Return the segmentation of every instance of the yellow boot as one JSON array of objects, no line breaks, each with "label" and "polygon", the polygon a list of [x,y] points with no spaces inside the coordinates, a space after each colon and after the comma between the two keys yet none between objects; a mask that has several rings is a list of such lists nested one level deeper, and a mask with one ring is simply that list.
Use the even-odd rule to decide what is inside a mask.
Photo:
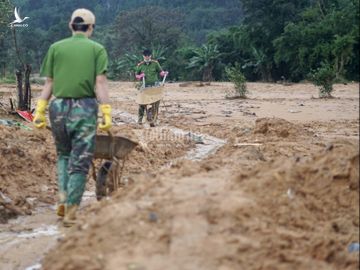
[{"label": "yellow boot", "polygon": [[60,217],[64,217],[65,213],[65,205],[63,204],[59,204],[57,208],[56,214]]},{"label": "yellow boot", "polygon": [[78,205],[66,205],[65,208],[65,215],[63,221],[64,228],[65,227],[70,227],[76,224],[77,224],[76,216],[77,208],[78,210]]}]

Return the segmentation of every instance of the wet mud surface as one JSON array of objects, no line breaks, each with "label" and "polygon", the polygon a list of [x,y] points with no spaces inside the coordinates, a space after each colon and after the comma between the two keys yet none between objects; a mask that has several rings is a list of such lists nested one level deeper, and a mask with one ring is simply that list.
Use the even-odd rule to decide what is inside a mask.
[{"label": "wet mud surface", "polygon": [[[0,126],[1,175],[0,188],[0,216],[3,223],[0,227],[0,240],[2,244],[0,269],[24,269],[32,265],[44,269],[211,269],[221,270],[244,269],[357,269],[359,265],[358,253],[348,252],[348,245],[359,240],[359,99],[358,84],[336,85],[335,99],[323,100],[316,98],[317,90],[309,84],[286,86],[271,84],[249,84],[250,96],[245,100],[229,100],[224,98],[231,89],[231,84],[219,83],[203,87],[167,84],[167,93],[161,107],[159,127],[139,127],[136,123],[137,106],[133,102],[136,92],[131,83],[111,83],[110,87],[114,110],[114,134],[136,140],[140,145],[128,156],[123,176],[125,184],[109,198],[97,203],[94,197],[94,183],[89,175],[87,196],[80,213],[80,225],[67,230],[63,229],[53,212],[56,201],[55,155],[51,135],[45,131],[29,131],[16,127]],[[36,252],[36,247],[44,247],[43,252]]]}]

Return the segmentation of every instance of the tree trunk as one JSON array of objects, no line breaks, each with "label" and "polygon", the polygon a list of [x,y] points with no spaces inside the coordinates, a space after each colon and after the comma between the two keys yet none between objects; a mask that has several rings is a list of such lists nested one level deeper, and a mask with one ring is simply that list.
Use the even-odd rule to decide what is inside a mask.
[{"label": "tree trunk", "polygon": [[341,54],[340,60],[339,75],[340,76],[342,77],[344,74],[344,68],[345,62],[344,57],[345,59],[344,54]]},{"label": "tree trunk", "polygon": [[[17,70],[16,73],[17,84],[18,98],[18,102],[17,109],[19,110],[23,110],[30,111],[31,109],[31,91],[30,82],[31,66],[28,64],[24,64],[24,62],[21,56],[17,41],[15,27],[12,27],[12,31],[14,44],[16,52],[16,54],[21,65],[21,70]],[[25,94],[23,91],[23,72],[25,69],[25,85],[24,83],[25,90]]]},{"label": "tree trunk", "polygon": [[212,76],[213,66],[208,66],[207,68],[206,66],[203,72],[203,76],[202,78],[204,82],[211,82],[213,78]]},{"label": "tree trunk", "polygon": [[338,79],[339,77],[339,59],[336,55],[335,59],[334,64],[335,78]]},{"label": "tree trunk", "polygon": [[31,109],[31,89],[30,82],[31,66],[30,64],[26,64],[25,75],[25,91],[24,102],[23,107],[28,111],[32,110]]},{"label": "tree trunk", "polygon": [[6,63],[3,63],[2,66],[2,77],[5,78],[6,76]]},{"label": "tree trunk", "polygon": [[266,68],[267,67],[261,67],[260,71],[261,77],[261,81],[266,82],[268,81],[268,72]]},{"label": "tree trunk", "polygon": [[18,100],[17,109],[19,110],[23,110],[24,108],[24,98],[22,86],[22,71],[17,70],[16,72],[17,88],[18,96]]},{"label": "tree trunk", "polygon": [[12,27],[12,29],[14,44],[15,48],[18,59],[22,67],[23,70],[25,67],[24,61],[22,60],[19,48],[17,43],[16,32],[15,27]]},{"label": "tree trunk", "polygon": [[323,19],[325,18],[325,12],[326,14],[325,10],[325,6],[322,0],[318,0],[317,3],[318,1],[318,6]]}]

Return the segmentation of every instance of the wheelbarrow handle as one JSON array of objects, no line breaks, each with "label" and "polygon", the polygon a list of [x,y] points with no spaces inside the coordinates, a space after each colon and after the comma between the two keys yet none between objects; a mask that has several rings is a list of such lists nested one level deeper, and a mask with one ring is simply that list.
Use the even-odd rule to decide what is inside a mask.
[{"label": "wheelbarrow handle", "polygon": [[113,139],[113,135],[111,131],[109,129],[107,132],[110,138]]},{"label": "wheelbarrow handle", "polygon": [[166,84],[165,83],[166,78],[168,74],[166,72],[165,74],[162,81],[162,85]]},{"label": "wheelbarrow handle", "polygon": [[143,82],[142,88],[145,88],[145,74],[142,78],[142,82]]}]

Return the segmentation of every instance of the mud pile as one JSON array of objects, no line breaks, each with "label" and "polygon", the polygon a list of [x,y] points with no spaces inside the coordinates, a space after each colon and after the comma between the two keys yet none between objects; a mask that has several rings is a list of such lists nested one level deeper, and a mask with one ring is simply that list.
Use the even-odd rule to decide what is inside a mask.
[{"label": "mud pile", "polygon": [[276,136],[281,138],[285,138],[296,137],[304,134],[304,132],[308,134],[309,136],[309,132],[301,128],[297,125],[283,119],[277,118],[260,118],[255,121],[255,125],[254,134],[262,134],[266,136]]},{"label": "mud pile", "polygon": [[233,259],[239,261],[266,258],[262,264],[263,269],[288,269],[295,266],[302,269],[327,269],[331,265],[337,269],[358,269],[358,256],[347,251],[348,245],[352,242],[358,242],[359,236],[359,156],[358,145],[345,142],[335,142],[324,151],[303,160],[296,158],[276,161],[266,165],[262,165],[247,174],[238,175],[236,182],[238,187],[242,187],[246,193],[256,199],[256,203],[248,207],[240,209],[233,214],[237,217],[236,227],[246,232],[249,237],[256,239],[261,248],[257,249],[253,246],[239,252]]},{"label": "mud pile", "polygon": [[178,136],[169,130],[168,129],[156,128],[146,129],[140,128],[136,125],[123,125],[114,127],[113,133],[117,136],[123,136],[138,143],[138,146],[131,152],[127,158],[125,165],[124,173],[129,175],[143,173],[152,174],[168,164],[170,162],[175,159],[184,155],[188,151],[195,146],[195,143],[185,136]]},{"label": "mud pile", "polygon": [[[241,149],[228,144],[215,155],[201,162],[181,161],[151,178],[141,173],[136,180],[136,184],[116,194],[111,201],[104,201],[90,209],[79,225],[46,258],[43,265],[46,269],[170,269],[174,270],[191,269],[356,269],[358,262],[357,254],[348,252],[347,247],[352,242],[357,242],[359,237],[359,164],[358,144],[345,141],[335,141],[326,147],[315,148],[300,158],[281,155],[275,160],[263,161],[255,156],[251,160],[250,155],[256,148]],[[273,148],[257,148],[256,152],[266,157]],[[241,167],[249,160],[255,161],[251,166]],[[250,154],[242,160],[239,153]]]},{"label": "mud pile", "polygon": [[[268,84],[250,84],[250,99],[243,101],[223,99],[232,84],[215,86],[211,87],[180,89],[177,84],[168,84],[166,99],[159,118],[162,126],[167,125],[180,128],[194,134],[208,134],[228,142],[213,155],[198,162],[185,160],[173,161],[184,154],[192,145],[168,132],[163,135],[161,129],[144,130],[130,125],[115,127],[114,131],[139,142],[139,146],[131,153],[124,174],[132,184],[120,189],[110,198],[80,209],[79,224],[66,231],[66,236],[60,239],[58,244],[41,262],[43,269],[100,269],[116,270],[120,269],[217,270],[250,269],[357,269],[359,265],[358,253],[347,251],[350,242],[358,242],[359,235],[358,134],[359,91],[356,83],[350,87],[340,86],[336,91],[337,99],[326,101],[310,98],[318,93],[316,88],[306,84],[282,87]],[[109,83],[115,100],[114,108],[136,113],[138,107],[133,101],[136,94],[131,83],[115,83]],[[290,109],[301,105],[301,111],[295,114]],[[24,252],[21,248],[16,251],[17,257],[22,258]],[[114,123],[134,123],[121,118]]]},{"label": "mud pile", "polygon": [[46,131],[24,130],[17,127],[12,127],[0,126],[0,222],[5,222],[9,218],[21,214],[31,214],[31,211],[38,201],[45,202],[54,202],[56,192],[55,169],[55,153],[50,133]]},{"label": "mud pile", "polygon": [[[44,130],[40,131],[36,130],[25,130],[15,127],[0,126],[0,204],[0,221],[4,222],[9,218],[21,214],[31,214],[31,210],[35,205],[37,201],[52,203],[56,201],[57,188],[56,181],[56,156],[51,132]],[[134,174],[138,174],[144,172],[151,174],[175,158],[184,155],[194,144],[190,141],[183,138],[176,138],[169,130],[143,129],[136,129],[135,126],[127,125],[113,127],[112,132],[114,136],[122,136],[139,143],[139,146],[134,149],[129,155],[125,164],[124,176],[131,179]],[[90,185],[94,184],[93,180],[88,182]]]},{"label": "mud pile", "polygon": [[[240,120],[234,121],[229,120],[225,122],[204,124],[200,126],[191,126],[191,132],[206,134],[210,134],[213,136],[231,141],[235,143],[240,142],[240,143],[247,142],[282,141],[298,141],[306,137],[307,138],[314,136],[314,132],[309,124],[293,123],[280,118],[258,118],[252,123]],[[179,128],[185,129],[189,129],[189,124],[180,117],[173,125]]]}]

